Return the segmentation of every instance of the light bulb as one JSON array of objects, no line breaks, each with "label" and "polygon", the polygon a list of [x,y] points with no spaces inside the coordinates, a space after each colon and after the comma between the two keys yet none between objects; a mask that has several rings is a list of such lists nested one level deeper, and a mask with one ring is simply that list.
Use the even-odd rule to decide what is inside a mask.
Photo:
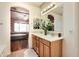
[{"label": "light bulb", "polygon": [[52,4],[50,4],[50,7],[54,5]]}]

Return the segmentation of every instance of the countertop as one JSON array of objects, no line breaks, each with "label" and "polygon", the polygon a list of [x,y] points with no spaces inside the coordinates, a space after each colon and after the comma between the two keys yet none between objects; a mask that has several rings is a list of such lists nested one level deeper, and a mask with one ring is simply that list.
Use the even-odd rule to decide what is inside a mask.
[{"label": "countertop", "polygon": [[11,36],[25,36],[27,34],[11,34]]},{"label": "countertop", "polygon": [[63,39],[63,37],[58,37],[58,35],[59,34],[55,33],[44,35],[44,33],[32,32],[33,35],[37,36],[46,40],[50,41],[50,42]]},{"label": "countertop", "polygon": [[13,41],[24,40],[28,39],[28,35],[26,34],[11,34],[11,41]]}]

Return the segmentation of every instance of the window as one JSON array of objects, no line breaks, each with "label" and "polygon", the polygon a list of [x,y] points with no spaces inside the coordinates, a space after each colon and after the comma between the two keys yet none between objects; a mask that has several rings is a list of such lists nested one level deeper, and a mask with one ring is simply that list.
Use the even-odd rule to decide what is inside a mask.
[{"label": "window", "polygon": [[14,23],[14,31],[16,32],[20,32],[19,28],[19,24],[18,23]]},{"label": "window", "polygon": [[14,23],[14,31],[17,32],[29,32],[29,24],[18,23]]}]

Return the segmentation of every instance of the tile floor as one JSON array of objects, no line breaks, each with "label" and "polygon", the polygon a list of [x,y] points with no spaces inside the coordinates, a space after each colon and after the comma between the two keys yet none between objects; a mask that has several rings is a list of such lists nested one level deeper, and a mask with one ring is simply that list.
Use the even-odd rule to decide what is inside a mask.
[{"label": "tile floor", "polygon": [[21,49],[23,50],[16,51],[11,53],[8,57],[38,57],[38,56],[34,50],[32,49]]}]

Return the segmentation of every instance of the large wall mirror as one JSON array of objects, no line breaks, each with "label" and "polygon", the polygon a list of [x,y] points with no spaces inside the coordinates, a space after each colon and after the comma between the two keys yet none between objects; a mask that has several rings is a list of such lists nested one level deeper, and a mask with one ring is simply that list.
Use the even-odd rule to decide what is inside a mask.
[{"label": "large wall mirror", "polygon": [[[62,25],[64,24],[62,22],[63,21],[63,18],[62,17],[63,17],[63,8],[62,5],[58,6],[56,8],[53,8],[54,9],[50,8],[50,9],[46,10],[46,12],[44,14],[41,14],[41,17],[42,19],[46,19],[46,18],[49,19],[54,24],[54,28],[53,31],[55,31],[55,32],[62,32]],[[48,5],[45,4],[41,7],[43,11],[44,10],[43,8],[48,7],[51,3],[48,3]],[[52,6],[53,6],[53,5]],[[54,5],[55,6],[55,5]],[[51,10],[50,10],[51,9]],[[50,10],[50,11],[49,10]]]}]

